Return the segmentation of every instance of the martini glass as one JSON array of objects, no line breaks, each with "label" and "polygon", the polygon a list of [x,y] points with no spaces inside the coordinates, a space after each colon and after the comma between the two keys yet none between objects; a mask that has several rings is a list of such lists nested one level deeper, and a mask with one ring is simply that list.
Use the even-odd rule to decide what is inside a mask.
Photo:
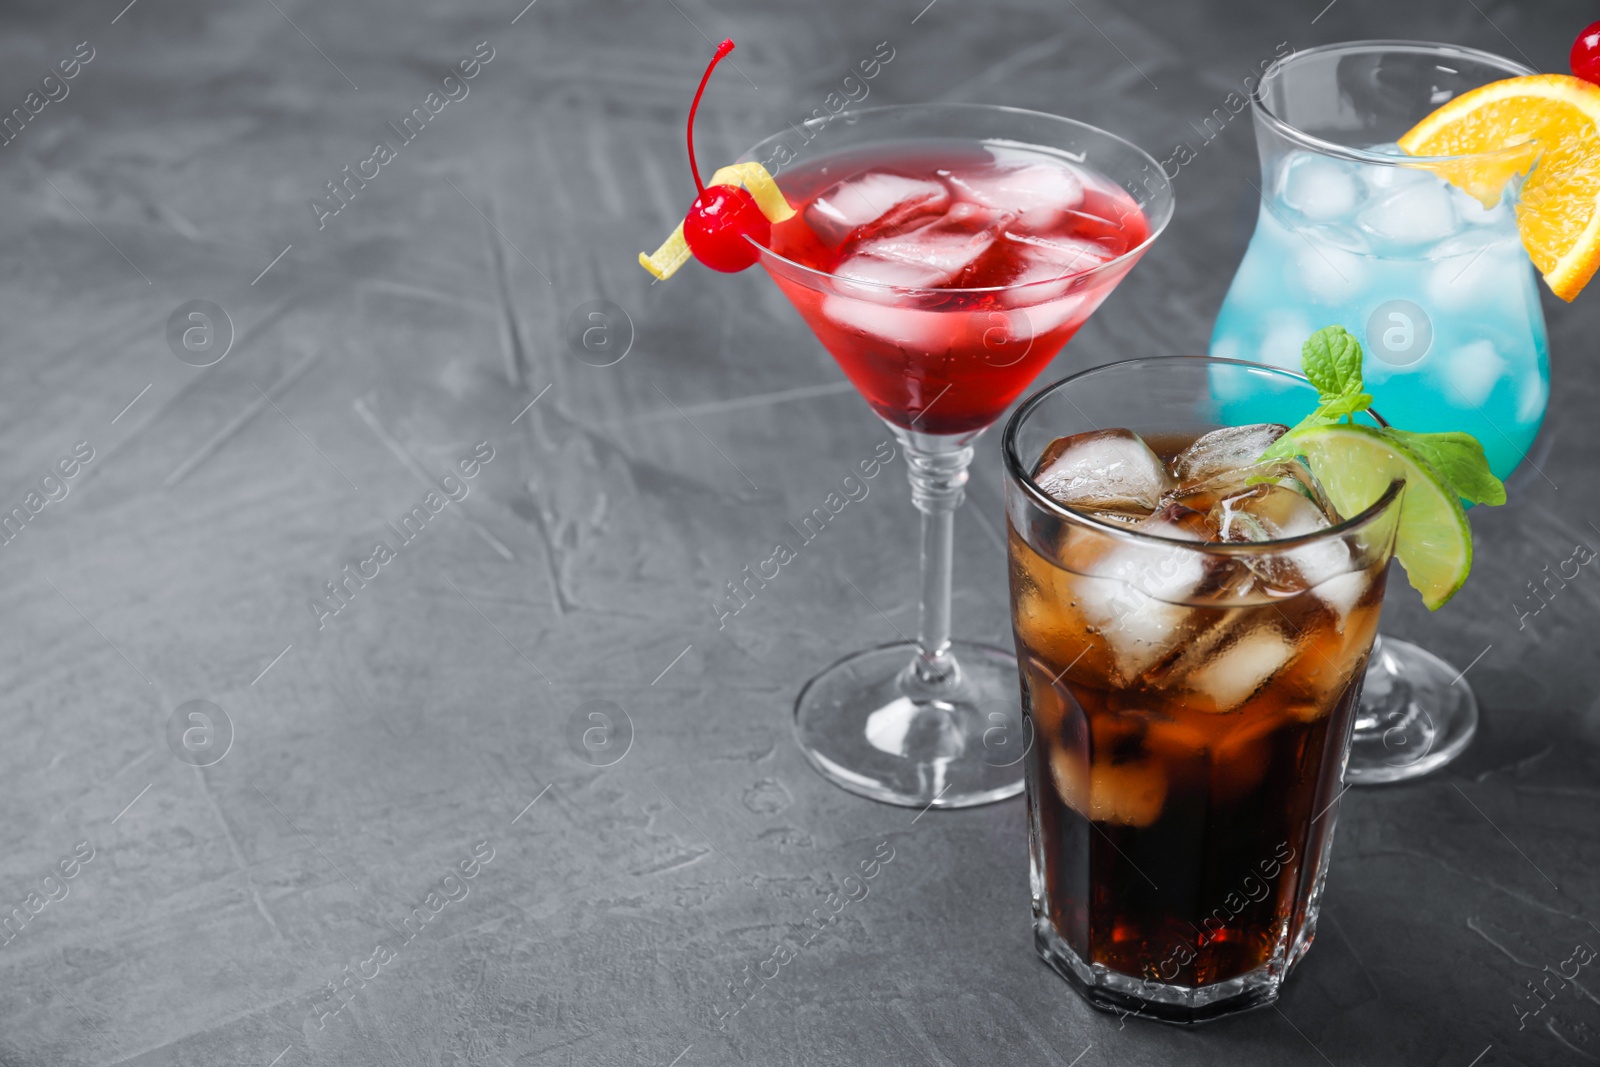
[{"label": "martini glass", "polygon": [[[989,105],[923,104],[849,111],[796,126],[755,145],[742,159],[764,163],[801,214],[774,229],[772,245],[760,251],[761,264],[899,442],[905,458],[914,502],[921,514],[921,595],[917,637],[846,655],[804,685],[795,707],[795,733],[806,758],[822,775],[852,793],[904,806],[957,808],[995,801],[1021,793],[1028,740],[1019,707],[1016,659],[1004,648],[951,638],[953,516],[963,499],[974,442],[1034,380],[1157,237],[1173,213],[1172,187],[1154,159],[1125,140],[1077,120]],[[1064,258],[1057,269],[1020,269],[1013,284],[961,288],[948,284],[894,284],[802,252],[811,236],[812,201],[834,183],[873,168],[930,179],[936,173],[959,193],[961,174],[1000,159],[1009,166],[1029,160],[1071,170],[1083,180],[1084,199],[1061,223],[1080,236],[1098,234],[1116,254]],[[916,244],[929,220],[897,224],[892,209],[877,222],[888,237],[903,237],[904,276],[917,276]],[[1014,218],[1030,194],[1022,188],[1009,205],[1003,182],[988,203],[1002,220]],[[997,254],[1010,254],[1012,243],[1028,244],[999,222]],[[890,196],[881,186],[861,190],[864,197]],[[1057,256],[1066,239],[1046,250]]]}]

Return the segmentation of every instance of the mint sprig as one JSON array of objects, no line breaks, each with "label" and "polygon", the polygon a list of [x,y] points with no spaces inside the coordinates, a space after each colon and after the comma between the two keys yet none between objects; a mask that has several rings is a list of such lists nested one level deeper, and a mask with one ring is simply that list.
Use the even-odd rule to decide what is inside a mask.
[{"label": "mint sprig", "polygon": [[1432,469],[1440,474],[1458,495],[1469,502],[1500,506],[1507,499],[1503,483],[1491,473],[1481,443],[1470,433],[1456,431],[1437,433],[1414,433],[1391,427],[1383,431],[1386,435],[1409,445],[1414,452],[1422,457]]},{"label": "mint sprig", "polygon": [[1302,367],[1306,375],[1318,389],[1324,398],[1342,396],[1361,392],[1362,383],[1362,352],[1359,342],[1341,327],[1333,326],[1319,331],[1311,336],[1302,347]]},{"label": "mint sprig", "polygon": [[[1261,461],[1291,458],[1299,454],[1297,436],[1314,427],[1354,421],[1354,416],[1371,408],[1374,398],[1364,390],[1362,367],[1363,354],[1359,341],[1340,325],[1317,330],[1302,346],[1301,368],[1319,393],[1319,406],[1269,447],[1260,457]],[[1503,483],[1491,473],[1481,443],[1470,433],[1455,431],[1436,433],[1409,432],[1390,426],[1379,432],[1418,458],[1463,500],[1490,505],[1504,504],[1506,497]]]}]

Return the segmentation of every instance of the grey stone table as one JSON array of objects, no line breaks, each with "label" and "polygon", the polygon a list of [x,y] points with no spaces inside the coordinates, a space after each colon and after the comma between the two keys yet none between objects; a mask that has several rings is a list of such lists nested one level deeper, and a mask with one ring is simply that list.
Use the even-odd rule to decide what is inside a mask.
[{"label": "grey stone table", "polygon": [[[913,511],[897,475],[883,479],[721,630],[711,601],[884,435],[766,278],[690,272],[654,287],[633,258],[667,232],[690,198],[680,122],[714,37],[742,45],[706,98],[703,157],[719,160],[810,110],[883,41],[895,55],[871,84],[871,102],[971,99],[1064,111],[1121,132],[1163,156],[1187,142],[1175,224],[1052,369],[1051,376],[1123,356],[1199,350],[1253,222],[1255,158],[1247,118],[1202,135],[1202,122],[1275,47],[1372,36],[1457,40],[1561,70],[1584,5],[1473,0],[1204,3],[821,3],[287,0],[12,0],[0,17],[0,113],[22,108],[0,148],[0,488],[29,517],[1,538],[4,818],[0,823],[0,1065],[579,1064],[1552,1064],[1600,1059],[1600,982],[1590,970],[1535,1000],[1527,985],[1600,936],[1595,924],[1600,579],[1586,571],[1533,616],[1526,583],[1596,540],[1598,293],[1548,308],[1556,363],[1549,457],[1505,509],[1480,516],[1477,574],[1451,608],[1429,618],[1408,590],[1395,597],[1386,624],[1470,667],[1485,722],[1467,757],[1432,780],[1346,796],[1319,942],[1278,1007],[1190,1032],[1093,1013],[1032,955],[1021,801],[926,817],[847,796],[810,772],[788,736],[793,694],[820,667],[914,622]],[[995,441],[988,437],[958,529],[958,630],[1008,641]],[[861,860],[893,851],[877,880],[739,1012],[733,991]]]}]

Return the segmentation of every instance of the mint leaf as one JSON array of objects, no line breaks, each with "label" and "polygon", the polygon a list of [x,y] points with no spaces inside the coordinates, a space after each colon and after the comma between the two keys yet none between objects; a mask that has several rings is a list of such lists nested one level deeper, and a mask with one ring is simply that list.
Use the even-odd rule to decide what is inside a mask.
[{"label": "mint leaf", "polygon": [[1463,432],[1424,433],[1408,432],[1391,427],[1381,431],[1408,446],[1419,455],[1445,479],[1456,494],[1469,502],[1496,505],[1504,504],[1506,495],[1503,483],[1491,473],[1482,445],[1473,435]]},{"label": "mint leaf", "polygon": [[1372,405],[1373,397],[1363,390],[1362,351],[1359,341],[1341,326],[1333,325],[1317,331],[1302,346],[1301,367],[1319,393],[1319,406],[1279,439],[1262,454],[1260,461],[1292,458],[1299,453],[1296,437],[1304,430],[1333,423],[1366,410]]},{"label": "mint leaf", "polygon": [[1354,392],[1341,395],[1332,399],[1325,400],[1323,404],[1316,413],[1328,422],[1336,421],[1340,417],[1357,414],[1370,408],[1374,398],[1369,394],[1362,391],[1358,382]]},{"label": "mint leaf", "polygon": [[1303,344],[1301,358],[1302,370],[1319,391],[1324,402],[1334,398],[1362,394],[1362,349],[1357,339],[1341,326],[1333,325],[1317,331]]}]

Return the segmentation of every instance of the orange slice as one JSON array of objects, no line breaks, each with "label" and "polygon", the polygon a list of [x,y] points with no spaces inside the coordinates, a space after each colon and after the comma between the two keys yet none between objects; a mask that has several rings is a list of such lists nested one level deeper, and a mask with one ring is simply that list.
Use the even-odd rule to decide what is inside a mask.
[{"label": "orange slice", "polygon": [[1439,166],[1440,175],[1492,207],[1509,178],[1537,158],[1516,206],[1522,242],[1553,292],[1570,302],[1600,267],[1600,86],[1569,75],[1541,74],[1492,82],[1449,101],[1400,138],[1399,146],[1409,154],[1424,156],[1473,155],[1527,145],[1526,153],[1508,152],[1488,161],[1465,160]]},{"label": "orange slice", "polygon": [[[769,172],[758,161],[724,166],[716,171],[709,185],[741,185],[749,191],[763,214],[773,223],[784,222],[796,215]],[[656,277],[663,280],[671,276],[693,256],[683,235],[681,222],[666,241],[652,254],[640,253],[638,262]]]}]

